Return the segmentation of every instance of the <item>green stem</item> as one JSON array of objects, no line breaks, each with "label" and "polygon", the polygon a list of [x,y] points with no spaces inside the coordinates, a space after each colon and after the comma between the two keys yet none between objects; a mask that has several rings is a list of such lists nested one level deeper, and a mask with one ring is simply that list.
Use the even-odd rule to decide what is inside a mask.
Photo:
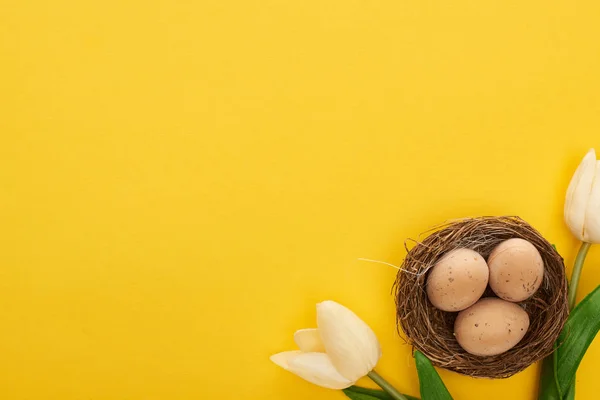
[{"label": "green stem", "polygon": [[366,375],[370,378],[386,392],[395,400],[408,400],[406,396],[405,396],[399,392],[388,382],[374,370],[373,370]]},{"label": "green stem", "polygon": [[571,311],[575,307],[576,301],[576,295],[579,282],[584,261],[591,245],[591,243],[583,242],[582,243],[578,253],[574,264],[570,283],[568,293],[568,300]]},{"label": "green stem", "polygon": [[[582,242],[581,246],[579,250],[574,264],[569,287],[568,294],[568,299],[570,310],[574,308],[576,304],[576,295],[579,282],[584,262],[590,247],[592,243]],[[574,399],[575,393],[575,379],[573,379],[569,386],[566,390],[565,400],[570,400]]]}]

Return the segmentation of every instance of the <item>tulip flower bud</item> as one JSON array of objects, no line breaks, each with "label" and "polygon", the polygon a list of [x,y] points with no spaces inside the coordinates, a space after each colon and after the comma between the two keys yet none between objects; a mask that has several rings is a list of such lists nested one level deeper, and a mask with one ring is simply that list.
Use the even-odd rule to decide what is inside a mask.
[{"label": "tulip flower bud", "polygon": [[367,375],[376,365],[381,355],[379,342],[370,327],[349,309],[333,301],[325,301],[317,305],[317,313],[318,329],[305,329],[295,332],[294,339],[300,350],[283,352],[274,355],[270,358],[274,363],[312,383],[331,389],[341,389],[351,386],[359,379]]},{"label": "tulip flower bud", "polygon": [[600,243],[600,163],[597,161],[594,149],[591,149],[585,156],[578,167],[571,181],[567,191],[564,213],[565,220],[572,233],[581,241],[589,243]]}]

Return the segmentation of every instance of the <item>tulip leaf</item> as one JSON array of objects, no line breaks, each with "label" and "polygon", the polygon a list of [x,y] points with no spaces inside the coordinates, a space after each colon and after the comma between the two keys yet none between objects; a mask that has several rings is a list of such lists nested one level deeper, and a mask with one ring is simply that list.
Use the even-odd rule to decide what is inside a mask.
[{"label": "tulip leaf", "polygon": [[538,400],[562,400],[562,395],[556,377],[556,373],[557,347],[555,342],[554,347],[554,352],[543,360],[542,365]]},{"label": "tulip leaf", "polygon": [[564,396],[563,400],[575,400],[575,384],[573,381],[567,390],[565,397]]},{"label": "tulip leaf", "polygon": [[573,381],[577,369],[586,351],[600,329],[600,285],[596,289],[589,294],[575,307],[568,319],[558,341],[556,373],[557,380],[562,393],[569,395],[568,390]]},{"label": "tulip leaf", "polygon": [[430,360],[423,354],[418,349],[415,353],[415,358],[420,385],[421,398],[424,400],[452,400],[452,397],[448,391],[441,378],[433,366]]},{"label": "tulip leaf", "polygon": [[[356,386],[352,386],[343,390],[344,394],[349,398],[353,400],[394,400],[391,396],[382,390],[370,389]],[[420,399],[407,395],[403,395],[409,400],[418,400]]]}]

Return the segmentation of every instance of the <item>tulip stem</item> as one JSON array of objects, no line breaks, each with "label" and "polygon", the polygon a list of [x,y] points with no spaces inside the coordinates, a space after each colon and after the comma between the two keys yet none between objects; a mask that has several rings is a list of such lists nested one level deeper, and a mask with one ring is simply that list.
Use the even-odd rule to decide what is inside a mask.
[{"label": "tulip stem", "polygon": [[583,265],[587,254],[592,243],[582,242],[581,246],[579,250],[574,264],[569,287],[568,294],[568,300],[569,306],[571,310],[575,307],[576,303],[576,295],[579,282]]},{"label": "tulip stem", "polygon": [[371,379],[378,385],[386,392],[395,400],[408,400],[406,396],[405,396],[399,392],[388,382],[380,375],[374,370],[372,370],[366,375]]}]

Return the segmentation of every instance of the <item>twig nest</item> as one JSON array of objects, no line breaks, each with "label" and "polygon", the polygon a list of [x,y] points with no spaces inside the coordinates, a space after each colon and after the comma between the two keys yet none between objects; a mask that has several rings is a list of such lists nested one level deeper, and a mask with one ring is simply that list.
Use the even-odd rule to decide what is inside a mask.
[{"label": "twig nest", "polygon": [[[551,353],[555,342],[568,316],[567,283],[563,259],[549,242],[544,239],[534,228],[518,217],[481,217],[456,221],[437,227],[422,241],[409,250],[394,285],[397,308],[397,323],[410,343],[429,358],[437,366],[473,377],[506,378],[522,370]],[[437,309],[428,298],[428,281],[432,267],[445,257],[458,249],[469,249],[479,254],[490,263],[490,254],[500,244],[510,239],[523,239],[531,244],[535,251],[528,250],[534,258],[539,254],[543,271],[540,282],[531,283],[537,290],[525,285],[532,295],[514,306],[522,308],[529,318],[529,326],[525,334],[515,346],[504,352],[494,355],[470,354],[460,346],[454,334],[454,326],[458,313]],[[482,297],[496,297],[495,293],[488,288]],[[511,257],[524,257],[522,253],[516,252]]]}]

